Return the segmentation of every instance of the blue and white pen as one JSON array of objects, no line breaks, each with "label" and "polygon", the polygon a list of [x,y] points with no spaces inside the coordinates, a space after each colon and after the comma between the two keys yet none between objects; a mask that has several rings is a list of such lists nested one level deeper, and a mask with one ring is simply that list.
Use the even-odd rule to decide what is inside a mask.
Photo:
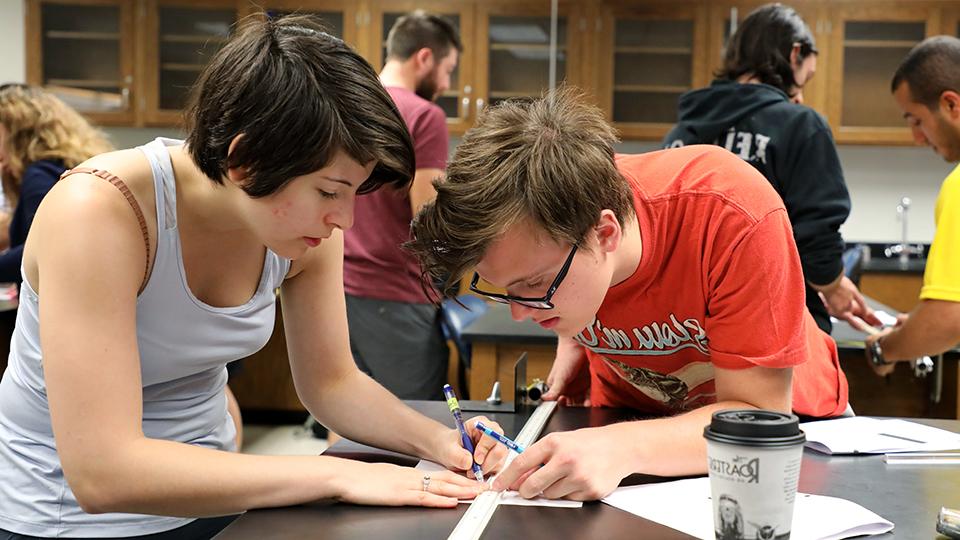
[{"label": "blue and white pen", "polygon": [[459,404],[452,388],[448,383],[443,388],[443,392],[450,410],[454,418],[456,426],[460,434],[463,447],[471,454],[472,466],[472,471],[476,479],[482,483],[484,480],[481,467],[473,460],[474,448],[471,440],[465,429]]},{"label": "blue and white pen", "polygon": [[493,438],[519,454],[524,451],[524,447],[504,435],[492,430],[481,422],[478,422],[476,427],[485,434]]}]

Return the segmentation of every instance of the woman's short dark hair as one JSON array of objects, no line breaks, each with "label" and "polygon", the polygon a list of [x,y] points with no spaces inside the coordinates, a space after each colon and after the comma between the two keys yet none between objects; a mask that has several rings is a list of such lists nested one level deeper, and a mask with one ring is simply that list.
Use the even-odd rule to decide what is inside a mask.
[{"label": "woman's short dark hair", "polygon": [[[290,16],[277,19],[250,17],[232,39],[212,58],[193,88],[185,117],[188,150],[195,164],[213,181],[222,184],[228,168],[243,168],[248,174],[243,190],[252,197],[268,196],[285,186],[291,179],[324,168],[339,149],[361,164],[377,162],[370,176],[359,189],[359,193],[371,192],[384,184],[406,185],[415,172],[412,142],[402,117],[371,66],[341,40],[326,33],[308,16]],[[242,136],[230,152],[230,143],[238,134]]]},{"label": "woman's short dark hair", "polygon": [[813,36],[808,26],[794,9],[778,3],[763,5],[750,13],[740,24],[726,46],[723,67],[715,74],[719,79],[736,80],[743,75],[752,74],[762,83],[773,86],[790,95],[796,85],[790,60],[790,55],[795,44],[800,45],[799,60],[805,59],[808,55],[817,53]]},{"label": "woman's short dark hair", "polygon": [[928,38],[913,47],[900,64],[891,82],[891,91],[895,92],[902,82],[906,82],[909,86],[911,96],[914,101],[923,104],[933,111],[938,106],[940,97],[946,91],[960,92],[960,39],[950,36],[942,35]]}]

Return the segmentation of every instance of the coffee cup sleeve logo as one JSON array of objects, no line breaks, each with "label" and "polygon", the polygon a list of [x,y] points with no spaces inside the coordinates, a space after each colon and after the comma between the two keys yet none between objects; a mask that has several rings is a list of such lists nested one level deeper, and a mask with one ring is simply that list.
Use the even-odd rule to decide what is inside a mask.
[{"label": "coffee cup sleeve logo", "polygon": [[760,458],[749,458],[741,456],[735,456],[732,461],[726,461],[715,458],[708,458],[710,473],[718,475],[723,478],[734,481],[744,483],[759,483],[760,479]]}]

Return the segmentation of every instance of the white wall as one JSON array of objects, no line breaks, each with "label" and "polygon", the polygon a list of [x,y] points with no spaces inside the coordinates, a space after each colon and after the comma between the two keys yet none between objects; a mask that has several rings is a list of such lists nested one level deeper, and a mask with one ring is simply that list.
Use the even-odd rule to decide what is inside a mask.
[{"label": "white wall", "polygon": [[[840,145],[838,151],[852,202],[852,213],[841,230],[846,241],[888,242],[901,240],[901,230],[896,208],[904,195],[911,199],[908,221],[908,241],[930,243],[934,234],[933,210],[941,182],[952,169],[952,165],[946,163],[929,148],[915,147],[864,146]],[[660,148],[656,143],[628,141],[621,144],[618,150],[627,153],[638,153]]]},{"label": "white wall", "polygon": [[0,0],[0,83],[11,82],[25,82],[25,37],[24,20],[25,4],[24,0]]},{"label": "white wall", "polygon": [[934,233],[934,206],[941,183],[954,166],[946,162],[927,147],[894,147],[840,146],[839,152],[853,204],[850,217],[842,229],[843,237],[849,241],[864,241],[883,242],[900,239],[901,231],[896,209],[902,196],[908,196],[911,200],[908,221],[908,241],[931,243]]},{"label": "white wall", "polygon": [[[952,167],[928,149],[909,147],[841,146],[839,152],[853,203],[853,210],[842,231],[847,241],[869,241],[878,242],[897,241],[900,237],[900,225],[896,218],[896,206],[903,195],[909,196],[913,202],[910,212],[909,240],[916,242],[931,242],[934,233],[933,214],[934,202],[941,182]],[[0,0],[0,82],[22,82],[25,78],[24,0]],[[175,137],[180,136],[175,129],[106,128],[116,147],[127,147],[141,144],[159,135]],[[618,150],[628,153],[647,151],[659,147],[655,143],[627,141]]]}]

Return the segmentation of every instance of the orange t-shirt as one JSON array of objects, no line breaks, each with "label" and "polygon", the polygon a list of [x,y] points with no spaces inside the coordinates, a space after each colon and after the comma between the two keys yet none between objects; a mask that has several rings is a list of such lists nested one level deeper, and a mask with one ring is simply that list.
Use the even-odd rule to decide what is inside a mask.
[{"label": "orange t-shirt", "polygon": [[796,413],[819,417],[835,416],[847,409],[848,389],[833,340],[817,327],[805,306],[804,280],[789,220],[781,199],[761,173],[724,149],[704,144],[616,158],[619,170],[632,186],[643,249],[636,273],[609,290],[593,322],[574,339],[587,348],[591,375],[591,399],[595,406],[627,407],[658,414],[673,414],[716,402],[714,368],[793,367],[793,408]]}]

